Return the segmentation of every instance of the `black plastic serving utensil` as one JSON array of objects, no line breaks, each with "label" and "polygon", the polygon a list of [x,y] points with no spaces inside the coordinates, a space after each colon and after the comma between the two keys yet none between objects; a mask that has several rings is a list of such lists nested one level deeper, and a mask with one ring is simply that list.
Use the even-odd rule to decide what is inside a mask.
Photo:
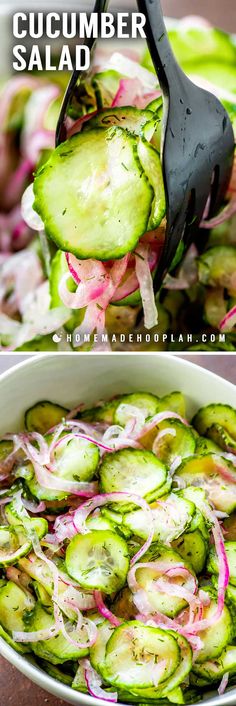
[{"label": "black plastic serving utensil", "polygon": [[[56,148],[61,142],[65,141],[67,134],[65,123],[68,112],[75,93],[76,86],[80,78],[84,79],[87,73],[86,71],[74,69],[67,87],[63,100],[57,124],[55,140]],[[108,4],[108,0],[95,0],[95,3],[93,11],[94,13],[98,13],[98,18],[100,17],[102,12],[106,11]],[[97,40],[92,37],[90,38],[86,38],[84,42],[83,41],[83,46],[87,46],[92,54],[95,48]]]},{"label": "black plastic serving utensil", "polygon": [[218,210],[226,192],[232,170],[234,153],[234,134],[227,112],[215,96],[193,84],[178,65],[171,48],[163,18],[160,0],[137,0],[138,8],[146,17],[146,34],[147,42],[163,95],[164,118],[162,144],[162,163],[167,205],[167,227],[164,247],[154,280],[154,290],[158,292],[164,275],[170,266],[181,240],[185,243],[191,242],[200,224],[209,194],[210,198],[209,216]]},{"label": "black plastic serving utensil", "polygon": [[[160,0],[137,0],[138,8],[146,16],[146,38],[163,95],[163,106],[164,110],[162,148],[161,152],[167,207],[167,227],[164,248],[154,279],[154,290],[158,291],[166,272],[170,266],[181,240],[184,244],[191,242],[200,224],[209,194],[210,198],[209,215],[213,215],[221,205],[226,192],[232,169],[234,152],[234,136],[229,117],[222,105],[212,94],[194,85],[178,65],[171,48],[163,18]],[[68,85],[61,108],[56,131],[56,147],[66,139],[65,121],[79,78],[85,77],[86,72],[74,70]],[[96,0],[94,10],[99,15],[106,10],[109,0]],[[84,45],[88,46],[92,53],[97,41],[91,38],[84,41]]]}]

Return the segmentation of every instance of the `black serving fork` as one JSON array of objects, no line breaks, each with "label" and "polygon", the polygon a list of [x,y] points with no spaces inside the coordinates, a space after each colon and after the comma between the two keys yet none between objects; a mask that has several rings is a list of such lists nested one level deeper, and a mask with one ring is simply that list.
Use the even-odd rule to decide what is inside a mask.
[{"label": "black serving fork", "polygon": [[234,135],[228,114],[216,97],[209,92],[194,85],[178,65],[171,48],[163,17],[160,0],[137,0],[138,8],[146,17],[146,34],[147,42],[163,95],[164,118],[161,155],[167,206],[167,227],[164,247],[154,280],[154,290],[158,292],[164,276],[170,265],[180,243],[188,244],[193,239],[200,224],[208,198],[210,195],[208,215],[212,216],[219,208],[226,192],[232,170],[234,154]]},{"label": "black serving fork", "polygon": [[[201,221],[207,201],[210,195],[208,215],[213,215],[220,207],[227,189],[232,169],[234,153],[234,136],[229,117],[221,103],[210,93],[194,85],[178,65],[172,51],[164,22],[160,0],[137,0],[138,8],[146,16],[146,38],[163,95],[164,116],[161,155],[166,197],[167,228],[164,247],[154,279],[154,290],[158,292],[164,276],[171,264],[180,243],[188,244],[194,237]],[[66,139],[65,119],[79,79],[86,72],[74,70],[66,91],[59,116],[56,133],[56,146]],[[100,14],[107,10],[108,0],[96,0],[94,10]],[[96,43],[95,39],[87,39],[84,43],[93,51]]]}]

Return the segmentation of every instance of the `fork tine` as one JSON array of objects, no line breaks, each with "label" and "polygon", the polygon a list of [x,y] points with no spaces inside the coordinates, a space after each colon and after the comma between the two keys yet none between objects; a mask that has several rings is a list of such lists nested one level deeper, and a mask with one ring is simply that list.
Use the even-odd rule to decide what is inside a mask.
[{"label": "fork tine", "polygon": [[[78,81],[81,77],[86,75],[86,72],[82,70],[78,70],[74,69],[64,95],[58,120],[56,130],[55,143],[56,147],[62,142],[66,139],[66,134],[65,121],[67,110],[73,96],[74,89]],[[109,0],[95,0],[93,12],[98,14],[100,16],[102,12],[105,12],[108,5]],[[83,45],[89,48],[91,53],[95,50],[96,40],[92,37],[91,37],[84,40]]]}]

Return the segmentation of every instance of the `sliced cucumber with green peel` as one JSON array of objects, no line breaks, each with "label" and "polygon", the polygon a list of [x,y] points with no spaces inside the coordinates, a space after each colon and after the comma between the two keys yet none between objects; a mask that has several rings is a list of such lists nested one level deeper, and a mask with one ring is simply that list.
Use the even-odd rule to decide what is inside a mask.
[{"label": "sliced cucumber with green peel", "polygon": [[158,435],[154,442],[153,451],[158,458],[169,467],[177,457],[183,459],[194,454],[196,443],[192,430],[178,420],[172,419],[168,419],[158,424],[158,433],[163,430],[167,432],[169,428],[171,432],[165,434],[158,439]]},{"label": "sliced cucumber with green peel", "polygon": [[12,441],[2,440],[0,442],[0,463],[4,462],[13,451],[14,447],[14,445]]},{"label": "sliced cucumber with green peel", "polygon": [[[176,539],[190,526],[195,510],[194,504],[182,498],[175,493],[171,493],[165,500],[159,501],[155,504],[151,506],[153,519],[154,531],[153,541],[157,541],[163,544],[168,544]],[[144,511],[140,509],[124,515],[123,523],[137,536],[147,540],[149,532]]]},{"label": "sliced cucumber with green peel", "polygon": [[79,664],[75,675],[71,685],[73,689],[83,693],[88,693],[88,689],[85,677],[85,672],[83,664]]},{"label": "sliced cucumber with green peel", "polygon": [[[229,570],[229,582],[236,586],[236,541],[225,541],[225,549],[228,562]],[[218,574],[219,570],[217,557],[216,555],[215,548],[211,548],[209,557],[207,565],[207,571],[211,574]]]},{"label": "sliced cucumber with green peel", "polygon": [[[131,621],[115,629],[107,644],[104,665],[104,675],[107,682],[114,686],[122,688],[130,688],[133,692],[137,687],[144,688],[151,687],[155,678],[155,667],[157,664],[158,678],[160,683],[171,677],[178,665],[180,660],[180,651],[177,642],[171,633],[157,628],[148,627],[137,621]],[[162,662],[161,669],[158,670],[158,663]]]},{"label": "sliced cucumber with green peel", "polygon": [[138,156],[144,170],[153,189],[154,195],[151,210],[151,212],[148,223],[147,230],[152,230],[156,229],[164,217],[166,209],[162,168],[159,156],[156,149],[146,140],[143,139],[138,141]]},{"label": "sliced cucumber with green peel", "polygon": [[[17,505],[14,500],[5,506],[5,516],[9,524],[17,528],[17,527],[21,526],[23,531],[22,520],[20,515],[17,511]],[[46,519],[42,517],[30,517],[30,524],[37,534],[39,539],[42,539],[44,535],[48,532],[48,523]]]},{"label": "sliced cucumber with green peel", "polygon": [[[233,636],[232,616],[227,606],[225,604],[220,618],[216,619],[213,625],[200,633],[200,637],[202,641],[203,645],[200,650],[197,657],[196,662],[202,664],[207,660],[211,660],[219,657],[226,646],[232,642]],[[210,605],[203,608],[203,619],[208,619],[213,617],[217,612],[217,601],[212,598]]]},{"label": "sliced cucumber with green peel", "polygon": [[219,424],[214,424],[207,430],[207,434],[213,442],[219,447],[225,451],[236,451],[236,439],[231,436],[226,429]]},{"label": "sliced cucumber with green peel", "polygon": [[167,631],[176,639],[180,652],[180,661],[176,669],[171,677],[161,684],[159,688],[155,686],[134,691],[142,697],[146,697],[148,699],[162,699],[165,697],[170,698],[171,703],[183,703],[183,701],[172,701],[171,694],[188,676],[192,667],[192,650],[187,640],[176,632],[172,631]]},{"label": "sliced cucumber with green peel", "polygon": [[55,403],[48,401],[41,401],[36,404],[27,410],[25,414],[25,426],[28,431],[36,431],[44,435],[47,431],[61,422],[63,418],[65,418],[69,410]]},{"label": "sliced cucumber with green peel", "polygon": [[176,391],[162,397],[159,402],[157,411],[172,411],[178,414],[182,417],[185,417],[186,408],[185,404],[185,400],[183,395],[180,391]]},{"label": "sliced cucumber with green peel", "polygon": [[[149,500],[162,496],[162,489],[167,479],[167,471],[165,467],[156,457],[152,452],[146,450],[132,449],[123,449],[112,454],[106,454],[100,467],[100,484],[102,493],[121,492],[133,493]],[[120,509],[124,506],[121,504]],[[127,502],[130,502],[128,498]]]},{"label": "sliced cucumber with green peel", "polygon": [[168,617],[173,618],[177,615],[185,608],[187,604],[185,600],[177,595],[177,588],[185,583],[185,579],[181,576],[175,578],[176,590],[176,595],[169,595],[158,590],[155,585],[155,581],[163,576],[163,561],[166,562],[166,566],[170,569],[177,564],[179,564],[191,571],[189,564],[183,560],[181,556],[174,550],[163,549],[159,548],[159,558],[155,558],[155,567],[143,568],[137,568],[136,573],[136,580],[141,589],[144,589],[153,615],[156,612],[162,613]]},{"label": "sliced cucumber with green peel", "polygon": [[148,110],[141,110],[134,107],[127,106],[125,107],[119,107],[107,108],[99,111],[96,115],[91,117],[89,121],[85,122],[83,127],[83,131],[87,131],[91,129],[101,128],[118,127],[125,129],[134,134],[140,136],[143,134],[143,129],[147,122],[151,120],[152,116],[152,112]]},{"label": "sliced cucumber with green peel", "polygon": [[[236,251],[235,247],[228,245],[224,246],[220,246],[208,249],[205,253],[202,254],[198,260],[198,269],[200,282],[207,286],[216,287],[222,287],[228,289],[233,289],[233,283],[235,279],[236,265]],[[235,97],[235,103],[236,101],[236,95]]]},{"label": "sliced cucumber with green peel", "polygon": [[199,456],[194,456],[184,460],[177,470],[177,475],[185,481],[186,485],[194,486],[198,486],[206,490],[209,499],[214,505],[217,510],[229,513],[233,512],[236,507],[236,473],[234,465],[229,461],[215,454],[203,454]]},{"label": "sliced cucumber with green peel", "polygon": [[221,451],[220,447],[216,444],[213,440],[206,437],[199,436],[196,440],[196,455],[202,454],[206,454],[210,453],[219,454]]},{"label": "sliced cucumber with green peel", "polygon": [[203,571],[205,564],[209,548],[208,544],[206,540],[203,536],[200,530],[196,529],[195,531],[184,532],[180,537],[172,542],[172,546],[180,555],[183,559],[190,563],[193,570],[196,574],[200,574]]},{"label": "sliced cucumber with green peel", "polygon": [[101,260],[117,259],[134,249],[140,238],[147,229],[154,193],[138,157],[136,139],[121,128],[111,128],[107,130],[100,128],[88,132],[78,133],[57,148],[48,161],[37,174],[34,183],[35,202],[34,207],[43,220],[47,235],[55,241],[59,248],[73,253],[80,258],[93,258]]},{"label": "sliced cucumber with green peel", "polygon": [[[75,646],[60,632],[56,636],[43,641],[33,642],[31,645],[33,652],[39,657],[45,659],[53,664],[62,664],[66,661],[71,660],[76,660],[89,654],[89,648],[79,648]],[[36,631],[50,629],[55,623],[54,616],[45,611],[38,602],[33,613],[30,625],[28,629]],[[65,625],[66,629],[72,640],[79,642],[86,643],[88,640],[88,634],[85,627],[77,629],[76,625],[68,621]]]},{"label": "sliced cucumber with green peel", "polygon": [[115,411],[119,404],[121,396],[116,396],[112,401],[106,402],[99,406],[87,409],[80,413],[79,417],[84,420],[87,421],[104,422],[111,425],[113,424],[114,420]]},{"label": "sliced cucumber with green peel", "polygon": [[105,679],[104,667],[107,643],[114,631],[114,626],[107,620],[103,620],[97,627],[97,638],[95,644],[91,647],[90,652],[90,660],[93,667],[101,676]]},{"label": "sliced cucumber with green peel", "polygon": [[2,638],[6,643],[20,654],[24,654],[29,653],[31,652],[31,648],[29,644],[28,645],[24,645],[20,643],[15,642],[11,637],[7,631],[3,628],[1,624],[0,625],[0,638]]},{"label": "sliced cucumber with green peel", "polygon": [[221,404],[211,404],[200,409],[194,417],[192,421],[193,426],[196,428],[199,434],[207,434],[207,430],[213,425],[218,424],[224,428],[235,440],[236,438],[236,410],[229,405]]},{"label": "sliced cucumber with green peel", "polygon": [[113,532],[109,531],[96,530],[84,535],[76,535],[70,542],[66,552],[66,565],[68,574],[78,582],[82,588],[89,589],[98,589],[110,594],[122,588],[125,583],[127,574],[129,567],[129,557],[127,544],[123,538]]},{"label": "sliced cucumber with green peel", "polygon": [[57,447],[54,452],[55,466],[55,472],[58,478],[59,477],[73,481],[86,482],[92,479],[96,471],[100,457],[98,447],[93,443],[85,439],[76,437],[67,439],[67,435],[64,434],[59,438],[64,440]]},{"label": "sliced cucumber with green peel", "polygon": [[[0,526],[0,565],[5,566],[14,564],[22,557],[28,554],[32,545],[27,533],[21,524],[17,524],[14,521],[14,524]],[[41,518],[31,519],[32,526],[35,530],[41,539],[46,533],[48,528],[48,523]]]},{"label": "sliced cucumber with green peel", "polygon": [[236,647],[232,645],[225,647],[218,659],[213,660],[209,660],[201,664],[193,664],[193,673],[199,677],[205,680],[207,686],[211,682],[220,681],[225,673],[236,674]]},{"label": "sliced cucumber with green peel", "polygon": [[0,622],[3,628],[10,634],[14,631],[25,631],[26,625],[30,619],[35,605],[35,600],[32,594],[24,588],[21,588],[16,584],[9,580],[6,585],[0,589]]},{"label": "sliced cucumber with green peel", "polygon": [[114,416],[114,423],[123,426],[125,426],[128,421],[132,416],[135,410],[124,409],[124,405],[129,405],[132,407],[142,410],[145,414],[145,418],[149,417],[154,416],[158,408],[159,400],[157,396],[150,393],[138,392],[121,396],[118,402],[118,406],[116,408]]}]

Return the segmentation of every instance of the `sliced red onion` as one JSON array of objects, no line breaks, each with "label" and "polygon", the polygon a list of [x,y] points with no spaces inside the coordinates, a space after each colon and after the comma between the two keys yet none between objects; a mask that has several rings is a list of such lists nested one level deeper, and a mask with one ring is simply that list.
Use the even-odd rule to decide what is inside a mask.
[{"label": "sliced red onion", "polygon": [[74,135],[80,132],[84,124],[90,120],[92,118],[96,116],[98,111],[97,110],[84,115],[74,122],[67,132],[67,137],[68,139]]},{"label": "sliced red onion", "polygon": [[31,632],[13,631],[12,636],[14,641],[24,643],[33,642],[37,642],[42,640],[44,641],[48,640],[53,637],[56,637],[59,631],[57,623],[49,628]]},{"label": "sliced red onion", "polygon": [[[130,589],[133,592],[139,589],[139,585],[136,578],[136,571],[141,568],[152,569],[157,570],[161,575],[170,569],[170,561],[166,560],[156,560],[158,561],[143,562],[136,564],[130,570],[127,577],[127,581]],[[185,568],[182,562],[176,562],[175,569],[186,570],[186,566]],[[190,574],[190,570],[188,573]]]},{"label": "sliced red onion", "polygon": [[158,316],[154,293],[153,287],[153,283],[148,260],[148,254],[149,246],[144,244],[137,245],[135,252],[135,269],[140,291],[144,314],[144,324],[147,329],[150,329],[157,325],[158,321]]},{"label": "sliced red onion", "polygon": [[22,217],[25,222],[31,229],[39,231],[44,230],[44,223],[40,217],[33,208],[33,205],[35,198],[33,190],[33,184],[30,184],[26,189],[22,197],[21,204],[21,209]]},{"label": "sliced red onion", "polygon": [[73,309],[78,309],[86,307],[92,302],[98,301],[107,290],[110,284],[110,278],[106,272],[97,280],[92,278],[84,282],[80,282],[75,293],[68,291],[67,282],[71,276],[70,272],[64,274],[60,281],[58,289],[61,299],[66,307]]},{"label": "sliced red onion", "polygon": [[171,477],[175,474],[176,469],[178,468],[182,461],[182,457],[180,456],[176,456],[173,460],[170,466],[169,472]]},{"label": "sliced red onion", "polygon": [[13,497],[8,496],[7,497],[1,498],[0,499],[0,506],[3,506],[8,503],[11,502],[12,498]]},{"label": "sliced red onion", "polygon": [[115,616],[107,607],[104,602],[103,599],[101,591],[95,589],[94,593],[94,597],[96,604],[97,609],[100,614],[106,619],[115,627],[121,625],[122,621]]},{"label": "sliced red onion", "polygon": [[214,228],[223,223],[229,219],[236,214],[236,200],[235,198],[231,198],[231,199],[227,205],[218,215],[214,217],[209,220],[203,220],[201,223],[201,228],[210,229]]},{"label": "sliced red onion", "polygon": [[118,696],[116,692],[107,692],[101,688],[102,680],[98,674],[92,667],[88,659],[84,659],[79,662],[84,668],[85,679],[90,695],[97,698],[102,699],[109,702],[116,703],[118,699]]},{"label": "sliced red onion", "polygon": [[[86,649],[91,647],[95,644],[97,637],[97,628],[94,622],[88,618],[84,618],[82,627],[87,629],[88,635],[88,639],[84,642],[82,642],[73,638],[68,630],[65,625],[63,620],[61,621],[61,625],[60,629],[66,640],[71,644],[78,650],[82,649]],[[77,608],[73,607],[76,612],[80,613]],[[73,626],[70,622],[70,628],[73,628]]]},{"label": "sliced red onion", "polygon": [[45,511],[46,510],[46,506],[45,502],[41,501],[37,506],[35,503],[24,498],[22,498],[22,502],[25,508],[31,512],[35,514],[36,513],[41,513]]},{"label": "sliced red onion", "polygon": [[233,329],[236,324],[236,305],[234,305],[227,313],[221,321],[219,325],[220,330],[223,331],[229,331]]},{"label": "sliced red onion", "polygon": [[229,677],[230,676],[229,672],[228,672],[224,674],[222,679],[218,688],[218,693],[219,695],[223,695],[228,685]]}]

